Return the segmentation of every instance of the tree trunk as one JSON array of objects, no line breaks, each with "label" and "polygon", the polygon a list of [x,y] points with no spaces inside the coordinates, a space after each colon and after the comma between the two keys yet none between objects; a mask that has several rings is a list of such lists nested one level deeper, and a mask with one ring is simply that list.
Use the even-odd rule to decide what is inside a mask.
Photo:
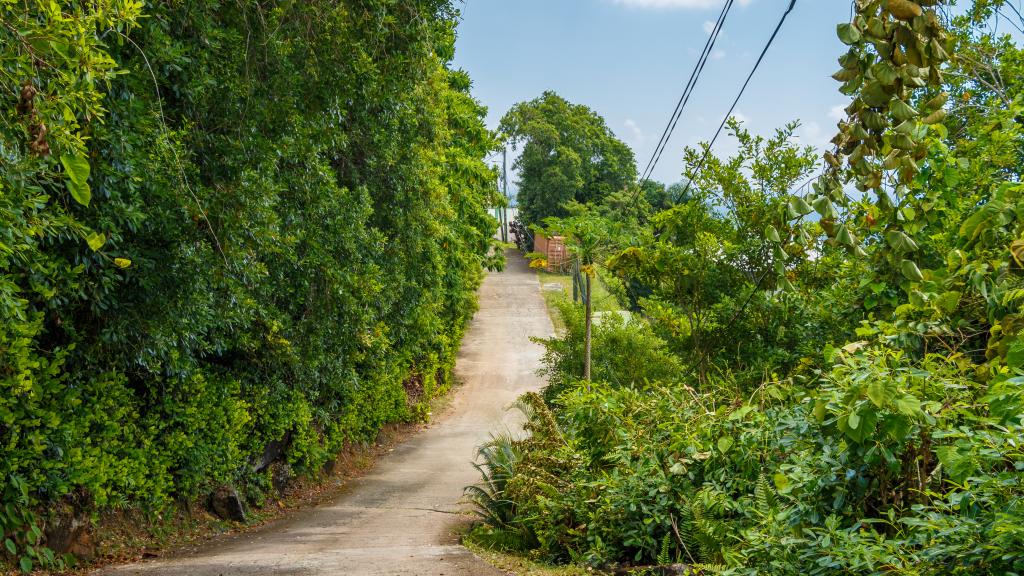
[{"label": "tree trunk", "polygon": [[586,274],[586,287],[584,296],[585,300],[585,322],[584,367],[583,379],[588,382],[591,380],[591,350],[592,328],[591,286],[591,278],[589,274]]}]

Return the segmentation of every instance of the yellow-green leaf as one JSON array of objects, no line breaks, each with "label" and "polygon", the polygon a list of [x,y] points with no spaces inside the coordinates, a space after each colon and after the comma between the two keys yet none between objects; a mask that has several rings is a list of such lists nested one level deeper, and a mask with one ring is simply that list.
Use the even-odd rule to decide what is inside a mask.
[{"label": "yellow-green leaf", "polygon": [[104,234],[95,232],[87,237],[86,241],[89,247],[94,251],[98,251],[104,246],[106,242],[106,238]]},{"label": "yellow-green leaf", "polygon": [[790,481],[788,477],[781,473],[775,473],[773,476],[773,481],[777,489],[780,493],[784,493],[788,492],[791,486]]},{"label": "yellow-green leaf", "polygon": [[733,437],[728,436],[724,436],[719,438],[717,442],[717,446],[720,452],[724,454],[730,450],[734,443]]},{"label": "yellow-green leaf", "polygon": [[901,270],[905,277],[915,282],[921,282],[924,278],[922,273],[914,261],[904,259],[901,264]]},{"label": "yellow-green leaf", "polygon": [[802,197],[792,197],[789,202],[790,206],[794,212],[801,216],[811,213],[813,209]]},{"label": "yellow-green leaf", "polygon": [[903,414],[910,416],[920,414],[921,410],[921,402],[915,397],[911,395],[906,395],[896,400],[895,404],[898,411]]},{"label": "yellow-green leaf", "polygon": [[1024,240],[1016,240],[1010,244],[1010,251],[1015,261],[1017,262],[1018,266],[1024,266]]},{"label": "yellow-green leaf", "polygon": [[837,26],[837,34],[839,38],[844,44],[851,45],[856,43],[862,38],[860,33],[852,24],[844,23]]},{"label": "yellow-green leaf", "polygon": [[83,205],[88,206],[91,200],[91,189],[88,183],[88,179],[90,174],[90,166],[87,158],[81,155],[73,155],[63,154],[60,159],[62,164],[65,169],[65,175],[67,179],[67,187],[73,198],[79,203]]},{"label": "yellow-green leaf", "polygon": [[856,430],[860,424],[861,420],[860,416],[855,412],[849,415],[847,419],[847,423],[848,427],[852,430]]},{"label": "yellow-green leaf", "polygon": [[815,403],[813,411],[813,415],[816,421],[820,423],[825,420],[826,415],[827,401],[819,399]]},{"label": "yellow-green leaf", "polygon": [[[897,392],[897,388],[895,384],[892,380],[885,378],[875,378],[867,385],[867,396],[875,406],[881,408],[887,405],[893,399]],[[851,424],[851,429],[856,427]]]}]

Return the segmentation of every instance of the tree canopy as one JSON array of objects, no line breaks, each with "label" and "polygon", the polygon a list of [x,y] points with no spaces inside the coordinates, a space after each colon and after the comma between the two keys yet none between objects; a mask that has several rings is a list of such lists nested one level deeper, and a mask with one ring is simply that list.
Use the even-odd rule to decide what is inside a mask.
[{"label": "tree canopy", "polygon": [[0,534],[2,551],[24,567],[57,562],[38,537],[55,516],[128,508],[156,512],[231,482],[253,503],[261,502],[272,486],[266,446],[281,446],[273,464],[284,477],[318,472],[346,442],[372,439],[386,422],[420,418],[432,397],[445,389],[464,325],[475,309],[475,295],[496,223],[484,210],[495,202],[494,173],[482,160],[497,144],[483,123],[485,109],[469,95],[469,76],[451,67],[458,11],[446,0],[324,0],[252,3],[32,0],[0,3],[0,255]]},{"label": "tree canopy", "polygon": [[600,116],[586,106],[571,103],[549,90],[537,99],[515,105],[501,120],[499,131],[515,149],[522,149],[514,165],[519,175],[518,203],[522,220],[528,225],[541,224],[545,218],[567,216],[566,204],[572,201],[583,203],[597,202],[635,182],[637,172],[633,151],[615,136]]}]

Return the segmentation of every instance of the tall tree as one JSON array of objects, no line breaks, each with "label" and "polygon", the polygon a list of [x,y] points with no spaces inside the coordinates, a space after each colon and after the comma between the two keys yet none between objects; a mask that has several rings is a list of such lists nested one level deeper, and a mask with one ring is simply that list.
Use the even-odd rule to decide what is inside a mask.
[{"label": "tall tree", "polygon": [[537,99],[515,105],[502,119],[500,129],[514,149],[521,148],[522,152],[514,165],[519,174],[519,206],[523,221],[527,224],[538,224],[548,217],[563,217],[569,214],[564,205],[573,200],[583,203],[597,202],[616,190],[620,190],[634,181],[637,175],[634,155],[631,149],[614,135],[600,116],[584,105],[572,104],[549,90]]}]

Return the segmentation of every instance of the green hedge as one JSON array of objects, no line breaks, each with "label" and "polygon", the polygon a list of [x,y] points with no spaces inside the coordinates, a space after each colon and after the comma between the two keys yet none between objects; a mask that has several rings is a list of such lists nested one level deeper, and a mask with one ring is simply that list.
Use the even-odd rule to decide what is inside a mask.
[{"label": "green hedge", "polygon": [[32,513],[57,503],[88,511],[116,505],[155,508],[203,494],[220,483],[247,481],[267,442],[289,439],[284,457],[297,472],[317,471],[347,441],[371,439],[384,423],[418,417],[423,403],[444,389],[486,260],[494,223],[486,213],[495,177],[482,160],[494,144],[464,72],[451,69],[457,14],[449,0],[280,1],[263,3],[174,0],[144,6],[125,0],[0,3],[0,254],[0,528],[7,551],[22,562],[48,563],[36,533],[46,518]]}]

